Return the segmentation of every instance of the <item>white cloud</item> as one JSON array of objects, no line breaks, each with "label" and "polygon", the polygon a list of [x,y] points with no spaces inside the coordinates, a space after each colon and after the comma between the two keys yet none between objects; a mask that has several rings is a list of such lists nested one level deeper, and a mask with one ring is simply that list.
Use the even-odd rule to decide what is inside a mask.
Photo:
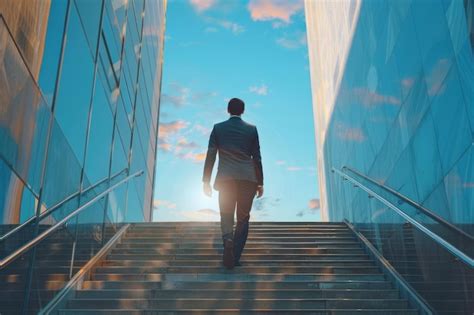
[{"label": "white cloud", "polygon": [[209,33],[213,33],[218,32],[218,29],[214,27],[206,27],[204,30],[204,32]]},{"label": "white cloud", "polygon": [[306,34],[303,32],[299,32],[291,36],[286,35],[277,39],[276,43],[281,46],[288,49],[296,49],[300,47],[306,46],[307,42]]},{"label": "white cloud", "polygon": [[264,84],[263,84],[259,86],[253,86],[249,87],[249,91],[258,95],[262,95],[263,96],[268,94],[268,87]]},{"label": "white cloud", "polygon": [[290,171],[294,172],[303,170],[303,168],[298,166],[291,166],[287,167],[287,170]]},{"label": "white cloud", "polygon": [[161,101],[164,103],[169,103],[175,106],[176,107],[181,107],[188,104],[190,95],[190,89],[181,85],[177,83],[172,83],[170,84],[169,85],[169,92],[164,93],[163,92]]},{"label": "white cloud", "polygon": [[198,132],[202,135],[207,137],[208,136],[210,135],[211,131],[211,129],[207,127],[200,124],[196,124],[195,126],[194,124],[193,130],[197,131]]},{"label": "white cloud", "polygon": [[[221,28],[231,31],[234,35],[238,35],[244,32],[245,30],[244,26],[235,22],[228,20],[212,18],[209,17],[205,19],[207,22],[215,25],[220,27]],[[211,30],[212,32],[212,28],[211,26]]]},{"label": "white cloud", "polygon": [[176,203],[174,203],[168,200],[164,200],[156,199],[153,202],[153,208],[157,209],[160,208],[174,209],[177,207]]}]

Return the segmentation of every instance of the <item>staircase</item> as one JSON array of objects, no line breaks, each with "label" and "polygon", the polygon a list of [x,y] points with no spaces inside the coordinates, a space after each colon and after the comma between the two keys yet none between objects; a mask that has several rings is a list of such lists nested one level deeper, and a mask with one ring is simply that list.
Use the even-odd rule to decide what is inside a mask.
[{"label": "staircase", "polygon": [[[59,230],[52,236],[46,239],[36,247],[36,254],[32,273],[31,292],[28,313],[37,314],[64,286],[69,280],[73,248],[72,231],[64,228]],[[0,315],[20,314],[25,297],[26,278],[32,261],[31,251],[22,256],[4,269],[0,270],[0,311]],[[75,261],[72,267],[74,273],[87,263],[98,251],[101,247],[101,234],[91,233],[92,227],[79,233],[74,252]],[[2,258],[13,252],[18,247],[25,244],[34,237],[34,230],[28,227],[7,241],[0,243],[0,254]],[[43,225],[39,228],[40,233],[50,227],[49,225]],[[112,229],[107,229],[107,238],[116,232]]]},{"label": "staircase", "polygon": [[81,289],[76,292],[75,297],[67,302],[65,309],[60,309],[60,314],[107,314],[111,313],[132,314],[338,314],[418,314],[399,294],[361,247],[349,229],[343,223],[274,223],[268,222],[251,223],[249,237],[241,261],[243,266],[228,271],[221,266],[222,248],[219,223],[158,223],[136,224],[130,227],[126,235],[101,264],[95,268],[90,280],[84,282]]},{"label": "staircase", "polygon": [[378,244],[384,257],[436,311],[440,315],[450,315],[473,314],[474,304],[474,271],[457,260],[447,253],[425,242],[426,238],[410,224],[406,224],[397,227],[392,224],[385,226],[379,224],[377,232],[370,228],[363,228],[359,231],[373,244]]}]

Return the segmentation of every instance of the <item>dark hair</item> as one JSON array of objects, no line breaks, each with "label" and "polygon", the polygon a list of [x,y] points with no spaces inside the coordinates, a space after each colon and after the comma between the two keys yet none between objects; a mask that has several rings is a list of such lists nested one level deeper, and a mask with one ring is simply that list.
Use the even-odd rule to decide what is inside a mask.
[{"label": "dark hair", "polygon": [[228,103],[228,112],[232,115],[241,115],[244,111],[245,105],[243,101],[241,99],[237,98],[232,98]]}]

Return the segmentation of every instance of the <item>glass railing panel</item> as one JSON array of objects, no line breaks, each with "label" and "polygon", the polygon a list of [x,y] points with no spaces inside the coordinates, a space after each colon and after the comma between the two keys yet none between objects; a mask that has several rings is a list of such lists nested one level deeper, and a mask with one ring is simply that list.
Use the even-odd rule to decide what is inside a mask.
[{"label": "glass railing panel", "polygon": [[474,237],[468,234],[454,225],[439,216],[434,212],[421,206],[419,207],[412,204],[404,198],[405,196],[392,192],[388,186],[384,186],[380,183],[375,182],[371,179],[357,172],[357,171],[346,168],[343,171],[380,196],[394,205],[415,220],[472,258],[474,257]]},{"label": "glass railing panel", "polygon": [[[102,180],[84,191],[81,195],[77,194],[73,195],[55,206],[43,212],[39,220],[39,231],[40,233],[53,225],[65,217],[81,205],[95,197],[102,192],[106,191],[110,185],[117,183],[122,180],[128,175],[125,169],[113,176],[111,180]],[[36,220],[32,220],[29,224],[27,224],[15,233],[0,241],[0,259],[5,257],[21,246],[27,243],[35,236],[36,226]]]},{"label": "glass railing panel", "polygon": [[74,266],[77,270],[84,266],[86,262],[96,255],[101,248],[108,240],[106,238],[105,231],[107,226],[106,217],[104,217],[104,210],[106,206],[107,198],[106,196],[86,209],[77,216],[75,221],[77,229],[76,233],[77,237],[75,254],[74,259]]},{"label": "glass railing panel", "polygon": [[[77,225],[73,217],[61,228],[53,233],[46,239],[36,246],[36,251],[34,259],[31,263],[32,269],[32,283],[28,293],[29,301],[28,310],[32,313],[36,313],[47,305],[54,295],[66,285],[70,278],[77,270],[77,268],[71,268],[74,264],[74,253],[77,249],[75,240],[75,236]],[[41,294],[45,291],[51,294]],[[52,285],[54,289],[48,289]]]},{"label": "glass railing panel", "polygon": [[0,271],[0,283],[2,284],[2,288],[0,291],[0,314],[17,314],[21,312],[21,308],[25,296],[28,273],[28,268],[32,259],[31,252],[28,252],[18,258],[18,260]]},{"label": "glass railing panel", "polygon": [[[431,307],[440,314],[474,314],[474,270],[430,237],[405,220],[402,216],[376,198],[369,198],[367,192],[338,176],[333,182],[332,193],[337,193],[339,197],[337,206],[344,211],[346,218],[383,256]],[[425,226],[429,227],[424,218],[416,217]]]},{"label": "glass railing panel", "polygon": [[[8,285],[1,290],[2,295],[12,295],[9,300],[0,302],[0,313],[4,314],[19,313],[29,300],[27,308],[28,313],[35,313],[47,304],[61,288],[62,289],[69,279],[70,268],[72,257],[72,252],[74,241],[74,225],[68,224],[53,233],[36,247],[31,248],[21,257],[15,260],[5,268],[0,271],[0,277],[7,279]],[[28,272],[31,272],[31,277],[28,277]]]}]

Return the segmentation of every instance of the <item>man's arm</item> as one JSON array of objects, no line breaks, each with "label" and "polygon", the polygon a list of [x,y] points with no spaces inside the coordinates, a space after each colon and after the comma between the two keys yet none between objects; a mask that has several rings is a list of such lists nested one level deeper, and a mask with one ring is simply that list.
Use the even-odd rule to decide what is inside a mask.
[{"label": "man's arm", "polygon": [[[257,129],[255,127],[255,132],[256,136],[252,152],[252,156],[255,168],[258,186],[262,186],[263,188],[263,169],[261,159],[260,147],[258,133]],[[262,189],[262,193],[263,195],[263,191]]]},{"label": "man's arm", "polygon": [[215,130],[215,126],[214,126],[211,133],[208,146],[208,149],[205,161],[204,167],[203,178],[203,182],[208,184],[210,183],[213,167],[216,159],[217,149],[217,142]]}]

